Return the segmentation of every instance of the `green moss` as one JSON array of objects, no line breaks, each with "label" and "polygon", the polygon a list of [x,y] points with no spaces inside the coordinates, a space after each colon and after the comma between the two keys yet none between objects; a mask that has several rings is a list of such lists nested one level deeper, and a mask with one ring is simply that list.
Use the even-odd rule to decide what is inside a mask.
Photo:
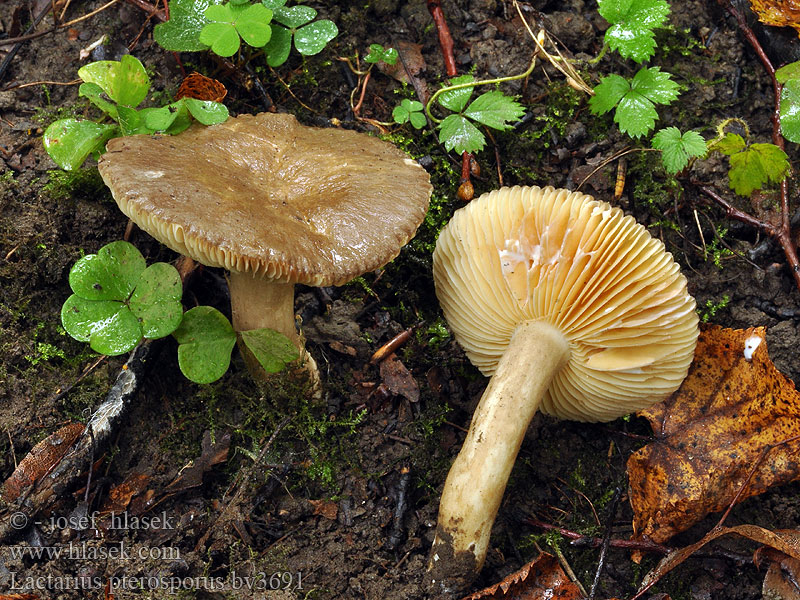
[{"label": "green moss", "polygon": [[109,191],[96,168],[84,168],[72,171],[54,170],[48,171],[49,180],[42,188],[53,200],[61,200],[72,197],[79,198],[89,198],[97,200],[111,201],[111,196]]}]

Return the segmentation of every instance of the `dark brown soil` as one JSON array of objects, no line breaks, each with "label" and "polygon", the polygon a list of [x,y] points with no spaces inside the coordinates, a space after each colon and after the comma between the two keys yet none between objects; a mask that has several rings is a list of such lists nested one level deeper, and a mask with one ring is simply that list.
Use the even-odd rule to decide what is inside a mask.
[{"label": "dark brown soil", "polygon": [[[174,343],[168,340],[120,430],[99,454],[85,506],[85,489],[64,489],[54,504],[0,548],[0,588],[47,598],[104,598],[106,582],[115,582],[114,598],[211,598],[424,599],[422,584],[442,483],[485,382],[443,330],[430,276],[430,251],[437,227],[455,210],[460,158],[446,155],[432,134],[396,128],[392,140],[431,167],[435,208],[419,236],[392,265],[339,289],[299,290],[297,302],[310,348],[324,375],[324,399],[311,402],[290,386],[263,391],[252,384],[239,357],[223,380],[210,386],[191,385],[179,374]],[[152,41],[152,22],[134,5],[121,1],[90,19],[24,43],[0,80],[1,85],[47,82],[0,92],[0,443],[4,480],[35,444],[66,423],[85,420],[105,396],[124,360],[112,357],[75,384],[95,356],[60,328],[60,306],[69,293],[67,274],[75,259],[123,236],[126,224],[91,164],[67,183],[41,146],[41,130],[55,118],[71,112],[93,116],[73,86],[54,85],[77,77],[79,50],[106,33],[105,58],[118,59],[127,46],[150,69],[155,103],[173,97],[182,76],[176,59]],[[683,266],[701,311],[710,322],[732,327],[767,326],[770,355],[778,368],[796,382],[800,376],[797,291],[779,249],[745,225],[730,222],[693,187],[671,188],[647,152],[629,156],[627,184],[619,204],[661,237]],[[597,568],[598,550],[573,547],[526,524],[527,515],[574,531],[601,536],[608,521],[606,508],[616,486],[626,489],[625,460],[650,432],[636,417],[599,427],[536,417],[519,457],[493,533],[488,560],[475,589],[497,581],[554,543],[587,589]],[[721,118],[746,118],[756,141],[771,141],[771,86],[761,66],[729,17],[713,2],[674,1],[670,28],[658,34],[659,50],[652,62],[673,73],[684,89],[674,106],[659,109],[661,124],[699,130],[708,138]],[[321,55],[302,60],[296,55],[272,73],[256,58],[252,63],[274,110],[293,112],[304,123],[375,130],[353,118],[349,100],[354,77],[337,58],[365,52],[369,44],[419,44],[424,67],[419,76],[433,90],[444,77],[443,61],[425,1],[378,0],[373,2],[308,3],[339,25],[340,34]],[[498,168],[505,184],[577,186],[594,167],[634,142],[618,133],[610,118],[593,118],[582,98],[549,67],[504,88],[520,96],[530,112],[521,126],[500,135],[478,158],[484,173],[475,179],[476,195],[498,186]],[[526,69],[533,46],[510,1],[467,0],[442,4],[453,34],[458,70],[483,78],[514,74]],[[753,544],[727,539],[680,567],[654,589],[651,598],[760,599],[763,574],[752,563]],[[524,4],[579,60],[600,52],[604,24],[594,2],[573,1]],[[84,507],[91,514],[122,494],[122,484],[138,474],[140,483],[127,513],[148,493],[159,502],[138,516],[164,516],[167,527],[70,528],[65,521]],[[796,528],[800,519],[797,485],[788,485],[741,504],[728,523],[754,523],[771,528]],[[408,327],[415,332],[398,354],[421,388],[418,402],[376,388],[382,377],[369,355]],[[611,550],[595,597],[631,597],[656,555],[635,566],[626,552]],[[234,114],[265,111],[265,97],[203,54],[185,54],[182,61],[222,80],[230,90],[226,103]],[[204,432],[216,439],[232,435],[228,461],[208,469],[199,485],[171,494],[165,490],[187,464],[200,456]],[[364,98],[361,117],[390,122],[392,107],[414,91],[375,71]],[[228,310],[221,273],[209,268],[194,280],[186,299]],[[581,72],[593,86],[604,73],[632,74],[632,64],[610,54]],[[589,179],[584,189],[608,200],[612,196],[616,162]],[[131,239],[151,261],[177,258],[141,231]],[[24,23],[30,0],[0,2],[0,24],[10,36],[17,7]],[[723,162],[708,160],[696,175],[728,194]],[[52,558],[15,555],[15,548],[67,548],[71,545],[85,554]],[[624,496],[613,522],[615,538],[629,537],[631,516]],[[700,538],[716,521],[713,516],[672,542],[678,546]],[[64,18],[75,18],[101,6],[103,2],[72,0]],[[129,557],[87,551],[121,547]],[[401,495],[409,505],[398,521],[396,511]],[[11,47],[0,45],[0,61]],[[725,295],[730,302],[713,313]]]}]

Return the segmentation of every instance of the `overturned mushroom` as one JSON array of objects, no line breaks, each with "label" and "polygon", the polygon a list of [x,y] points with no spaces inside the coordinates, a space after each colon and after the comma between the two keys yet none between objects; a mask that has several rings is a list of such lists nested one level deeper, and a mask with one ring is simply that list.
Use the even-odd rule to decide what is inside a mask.
[{"label": "overturned mushroom", "polygon": [[434,277],[437,294],[450,328],[472,362],[491,379],[475,411],[468,434],[445,482],[427,576],[436,594],[460,593],[479,572],[486,554],[490,533],[508,478],[530,420],[537,410],[559,417],[583,421],[607,421],[651,405],[673,393],[685,377],[694,352],[698,331],[695,303],[686,291],[686,280],[661,241],[655,239],[631,217],[591,197],[566,190],[514,187],[488,193],[458,211],[440,235],[434,255]]},{"label": "overturned mushroom", "polygon": [[236,332],[271,327],[292,339],[313,368],[295,324],[293,287],[297,283],[315,286],[341,285],[392,260],[413,234],[426,213],[431,189],[427,172],[389,143],[352,131],[301,126],[292,115],[264,113],[256,116],[244,115],[210,127],[196,126],[177,136],[133,136],[112,140],[98,167],[122,212],[163,244],[204,264],[228,269],[233,322]]}]

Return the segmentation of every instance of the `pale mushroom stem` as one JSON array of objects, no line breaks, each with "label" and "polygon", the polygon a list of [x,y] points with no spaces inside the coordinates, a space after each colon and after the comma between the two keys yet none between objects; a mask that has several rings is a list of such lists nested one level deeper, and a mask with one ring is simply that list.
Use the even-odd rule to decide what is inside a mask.
[{"label": "pale mushroom stem", "polygon": [[244,273],[230,272],[228,276],[233,326],[237,332],[264,328],[273,329],[288,337],[302,350],[303,345],[296,330],[294,308],[294,284],[278,283],[259,278],[254,278],[252,274]]},{"label": "pale mushroom stem", "polygon": [[441,498],[436,535],[430,555],[428,580],[437,593],[448,595],[463,592],[477,575],[485,559],[492,527],[512,468],[529,424],[554,376],[568,361],[570,354],[568,342],[556,327],[541,321],[528,321],[517,327],[477,407],[463,445],[449,472]]},{"label": "pale mushroom stem", "polygon": [[[254,277],[247,273],[229,272],[228,281],[231,302],[232,324],[236,332],[265,328],[276,330],[289,338],[298,348],[302,368],[296,371],[307,373],[312,392],[316,395],[321,391],[319,372],[315,361],[305,348],[303,339],[297,332],[294,309],[294,284],[274,282]],[[240,349],[251,374],[256,380],[264,380],[269,377],[252,354],[240,343]]]}]

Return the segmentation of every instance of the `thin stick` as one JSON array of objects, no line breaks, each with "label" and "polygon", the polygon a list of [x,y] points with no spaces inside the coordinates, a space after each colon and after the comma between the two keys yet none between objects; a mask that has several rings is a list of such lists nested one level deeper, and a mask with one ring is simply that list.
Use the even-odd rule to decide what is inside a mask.
[{"label": "thin stick", "polygon": [[21,36],[14,38],[8,38],[0,41],[0,46],[12,45],[21,42],[29,41],[71,26],[88,19],[117,3],[120,0],[110,0],[109,2],[85,15],[43,31]]}]

